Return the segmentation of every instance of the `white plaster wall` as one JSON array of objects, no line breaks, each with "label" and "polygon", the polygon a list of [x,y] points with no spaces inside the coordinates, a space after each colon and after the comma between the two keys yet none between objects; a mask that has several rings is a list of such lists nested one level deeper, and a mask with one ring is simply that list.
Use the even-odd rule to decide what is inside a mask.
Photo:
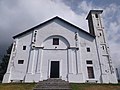
[{"label": "white plaster wall", "polygon": [[[4,82],[10,82],[12,80],[17,80],[15,81],[20,80],[24,80],[24,77],[26,73],[28,63],[28,59],[30,50],[30,48],[32,33],[31,32],[29,33],[28,34],[15,39],[16,43],[16,46],[15,55],[13,59],[13,54],[11,54],[11,56],[8,67],[9,67],[6,73],[7,75],[7,72],[11,74],[9,76],[9,80]],[[18,60],[24,60],[24,64],[18,64]],[[23,50],[23,46],[26,46],[26,50]],[[12,53],[14,53],[13,51]],[[10,72],[9,71],[10,69]]]},{"label": "white plaster wall", "polygon": [[50,67],[51,61],[59,61],[60,63],[60,78],[62,78],[62,79],[67,81],[67,75],[68,71],[66,70],[68,70],[67,63],[67,50],[44,50],[43,53],[42,63],[41,70],[41,74],[42,72],[41,78],[44,80],[50,78],[50,69],[51,65]]},{"label": "white plaster wall", "polygon": [[[81,51],[80,49],[81,56],[80,54],[81,58],[80,58],[82,61],[82,68],[84,80],[85,83],[87,81],[85,80],[90,80],[88,77],[87,65],[86,62],[87,60],[91,60],[93,62],[92,67],[93,65],[94,74],[95,78],[93,79],[95,80],[99,82],[100,82],[100,72],[101,74],[100,69],[98,58],[98,57],[96,49],[97,48],[95,44],[95,40],[94,37],[89,36],[84,33],[79,32],[81,33],[79,33],[80,39],[79,37],[80,40],[79,45],[80,43],[80,47]],[[91,48],[90,49],[90,52],[87,52],[87,47]]]},{"label": "white plaster wall", "polygon": [[[67,49],[69,46],[69,42],[65,39],[67,38],[65,38],[61,35],[62,36],[56,35],[52,35],[54,36],[47,37],[47,39],[45,39],[42,45],[44,48],[45,49]],[[53,38],[59,38],[59,45],[53,45]]]},{"label": "white plaster wall", "polygon": [[[96,38],[97,48],[99,53],[101,66],[102,70],[102,82],[105,83],[117,83],[117,79],[116,78],[115,79],[116,75],[112,61],[110,55],[108,47],[108,44],[106,38],[105,31],[103,27],[102,21],[100,20],[102,20],[99,13],[98,17],[99,15],[99,18],[96,18],[94,13],[92,14],[92,18],[94,26],[94,27]],[[101,36],[98,34],[101,33]],[[109,66],[110,63],[111,66]],[[109,68],[112,67],[112,69]],[[104,45],[104,50],[103,48]],[[98,24],[99,22],[99,26]]]},{"label": "white plaster wall", "polygon": [[52,36],[56,35],[61,36],[62,36],[67,39],[65,40],[69,40],[68,41],[70,45],[71,46],[75,46],[75,42],[74,44],[75,40],[75,36],[74,38],[75,34],[76,31],[77,33],[77,29],[73,28],[72,26],[64,24],[66,25],[62,26],[60,25],[63,25],[63,22],[62,22],[58,20],[58,21],[53,22],[46,26],[41,28],[38,28],[37,40],[36,44],[38,45],[42,45],[42,44],[44,41],[45,40],[49,37]]}]

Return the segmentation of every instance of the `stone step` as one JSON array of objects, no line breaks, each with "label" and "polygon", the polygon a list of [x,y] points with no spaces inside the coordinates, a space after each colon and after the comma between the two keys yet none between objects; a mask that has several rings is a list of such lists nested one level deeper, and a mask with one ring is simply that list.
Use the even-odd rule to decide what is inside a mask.
[{"label": "stone step", "polygon": [[55,85],[56,86],[57,85],[62,86],[62,85],[66,86],[70,84],[67,83],[43,83],[39,84],[36,85],[40,86],[39,85],[41,86],[46,85],[50,85],[48,86],[53,85],[51,86]]},{"label": "stone step", "polygon": [[61,79],[49,79],[41,81],[40,81],[33,90],[71,90],[69,83],[69,82],[66,81]]},{"label": "stone step", "polygon": [[59,82],[57,81],[62,82],[67,82],[67,81],[60,79],[55,79],[51,78],[49,79],[41,81],[44,82],[42,81],[47,82],[45,81],[49,82],[47,81],[52,82]]},{"label": "stone step", "polygon": [[50,84],[48,83],[57,83],[55,84],[59,83],[70,84],[67,82],[62,82],[56,81],[58,82],[51,81],[53,82],[48,81],[44,81],[42,82],[37,83],[39,84],[46,83]]},{"label": "stone step", "polygon": [[70,89],[60,88],[58,89],[50,88],[52,89],[33,89],[36,90],[72,90]]},{"label": "stone step", "polygon": [[69,88],[34,88],[36,89],[32,89],[35,90],[72,90]]},{"label": "stone step", "polygon": [[71,90],[71,88],[56,88],[52,87],[54,88],[36,88],[33,90]]},{"label": "stone step", "polygon": [[60,87],[69,88],[69,85],[65,85],[61,84],[63,85],[56,84],[52,85],[54,84],[47,85],[43,84],[45,85],[37,85],[36,88],[48,88],[46,87],[52,88],[50,87],[59,88]]}]

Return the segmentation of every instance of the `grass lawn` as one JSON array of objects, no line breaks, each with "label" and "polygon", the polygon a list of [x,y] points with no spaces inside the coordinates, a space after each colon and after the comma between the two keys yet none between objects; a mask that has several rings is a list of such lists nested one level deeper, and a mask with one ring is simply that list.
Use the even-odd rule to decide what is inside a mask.
[{"label": "grass lawn", "polygon": [[8,83],[4,84],[0,84],[0,90],[33,90],[33,89],[35,85],[35,83],[27,83],[29,84],[21,83],[11,83],[7,84]]},{"label": "grass lawn", "polygon": [[[120,90],[120,84],[70,84],[72,88],[72,90]],[[8,84],[0,84],[0,90],[33,90],[34,86],[35,88],[35,83],[10,83]]]},{"label": "grass lawn", "polygon": [[71,84],[72,90],[120,90],[120,84]]}]

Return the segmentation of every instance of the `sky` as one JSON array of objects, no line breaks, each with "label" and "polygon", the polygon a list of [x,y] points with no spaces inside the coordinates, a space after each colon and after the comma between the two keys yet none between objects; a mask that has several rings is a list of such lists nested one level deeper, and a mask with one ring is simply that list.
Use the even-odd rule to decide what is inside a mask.
[{"label": "sky", "polygon": [[110,48],[112,59],[116,67],[120,68],[120,64],[119,66],[120,60],[120,47],[119,49],[120,43],[120,0],[0,0],[0,57],[1,59],[5,52],[8,47],[13,41],[12,37],[17,34],[26,30],[43,22],[55,16],[58,16],[79,27],[87,31],[89,31],[87,22],[86,17],[89,11],[93,9],[96,10],[96,9],[100,10],[101,9],[104,11],[102,15],[103,19],[104,27],[107,35],[108,41]]}]

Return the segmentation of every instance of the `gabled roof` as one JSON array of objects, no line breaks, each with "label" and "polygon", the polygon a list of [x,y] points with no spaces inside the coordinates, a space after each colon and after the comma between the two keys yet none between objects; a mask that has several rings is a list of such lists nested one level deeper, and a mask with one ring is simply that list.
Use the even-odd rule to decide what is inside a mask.
[{"label": "gabled roof", "polygon": [[56,20],[54,19],[58,19],[74,27],[87,34],[93,37],[96,37],[82,29],[77,26],[76,26],[65,20],[57,16],[53,18],[48,20],[49,21],[46,21],[36,26],[32,27],[32,28],[25,31],[21,33],[14,36],[13,37],[14,39],[18,37],[28,33],[28,32],[32,31],[37,28],[40,27],[41,27],[46,24],[50,22]]}]

